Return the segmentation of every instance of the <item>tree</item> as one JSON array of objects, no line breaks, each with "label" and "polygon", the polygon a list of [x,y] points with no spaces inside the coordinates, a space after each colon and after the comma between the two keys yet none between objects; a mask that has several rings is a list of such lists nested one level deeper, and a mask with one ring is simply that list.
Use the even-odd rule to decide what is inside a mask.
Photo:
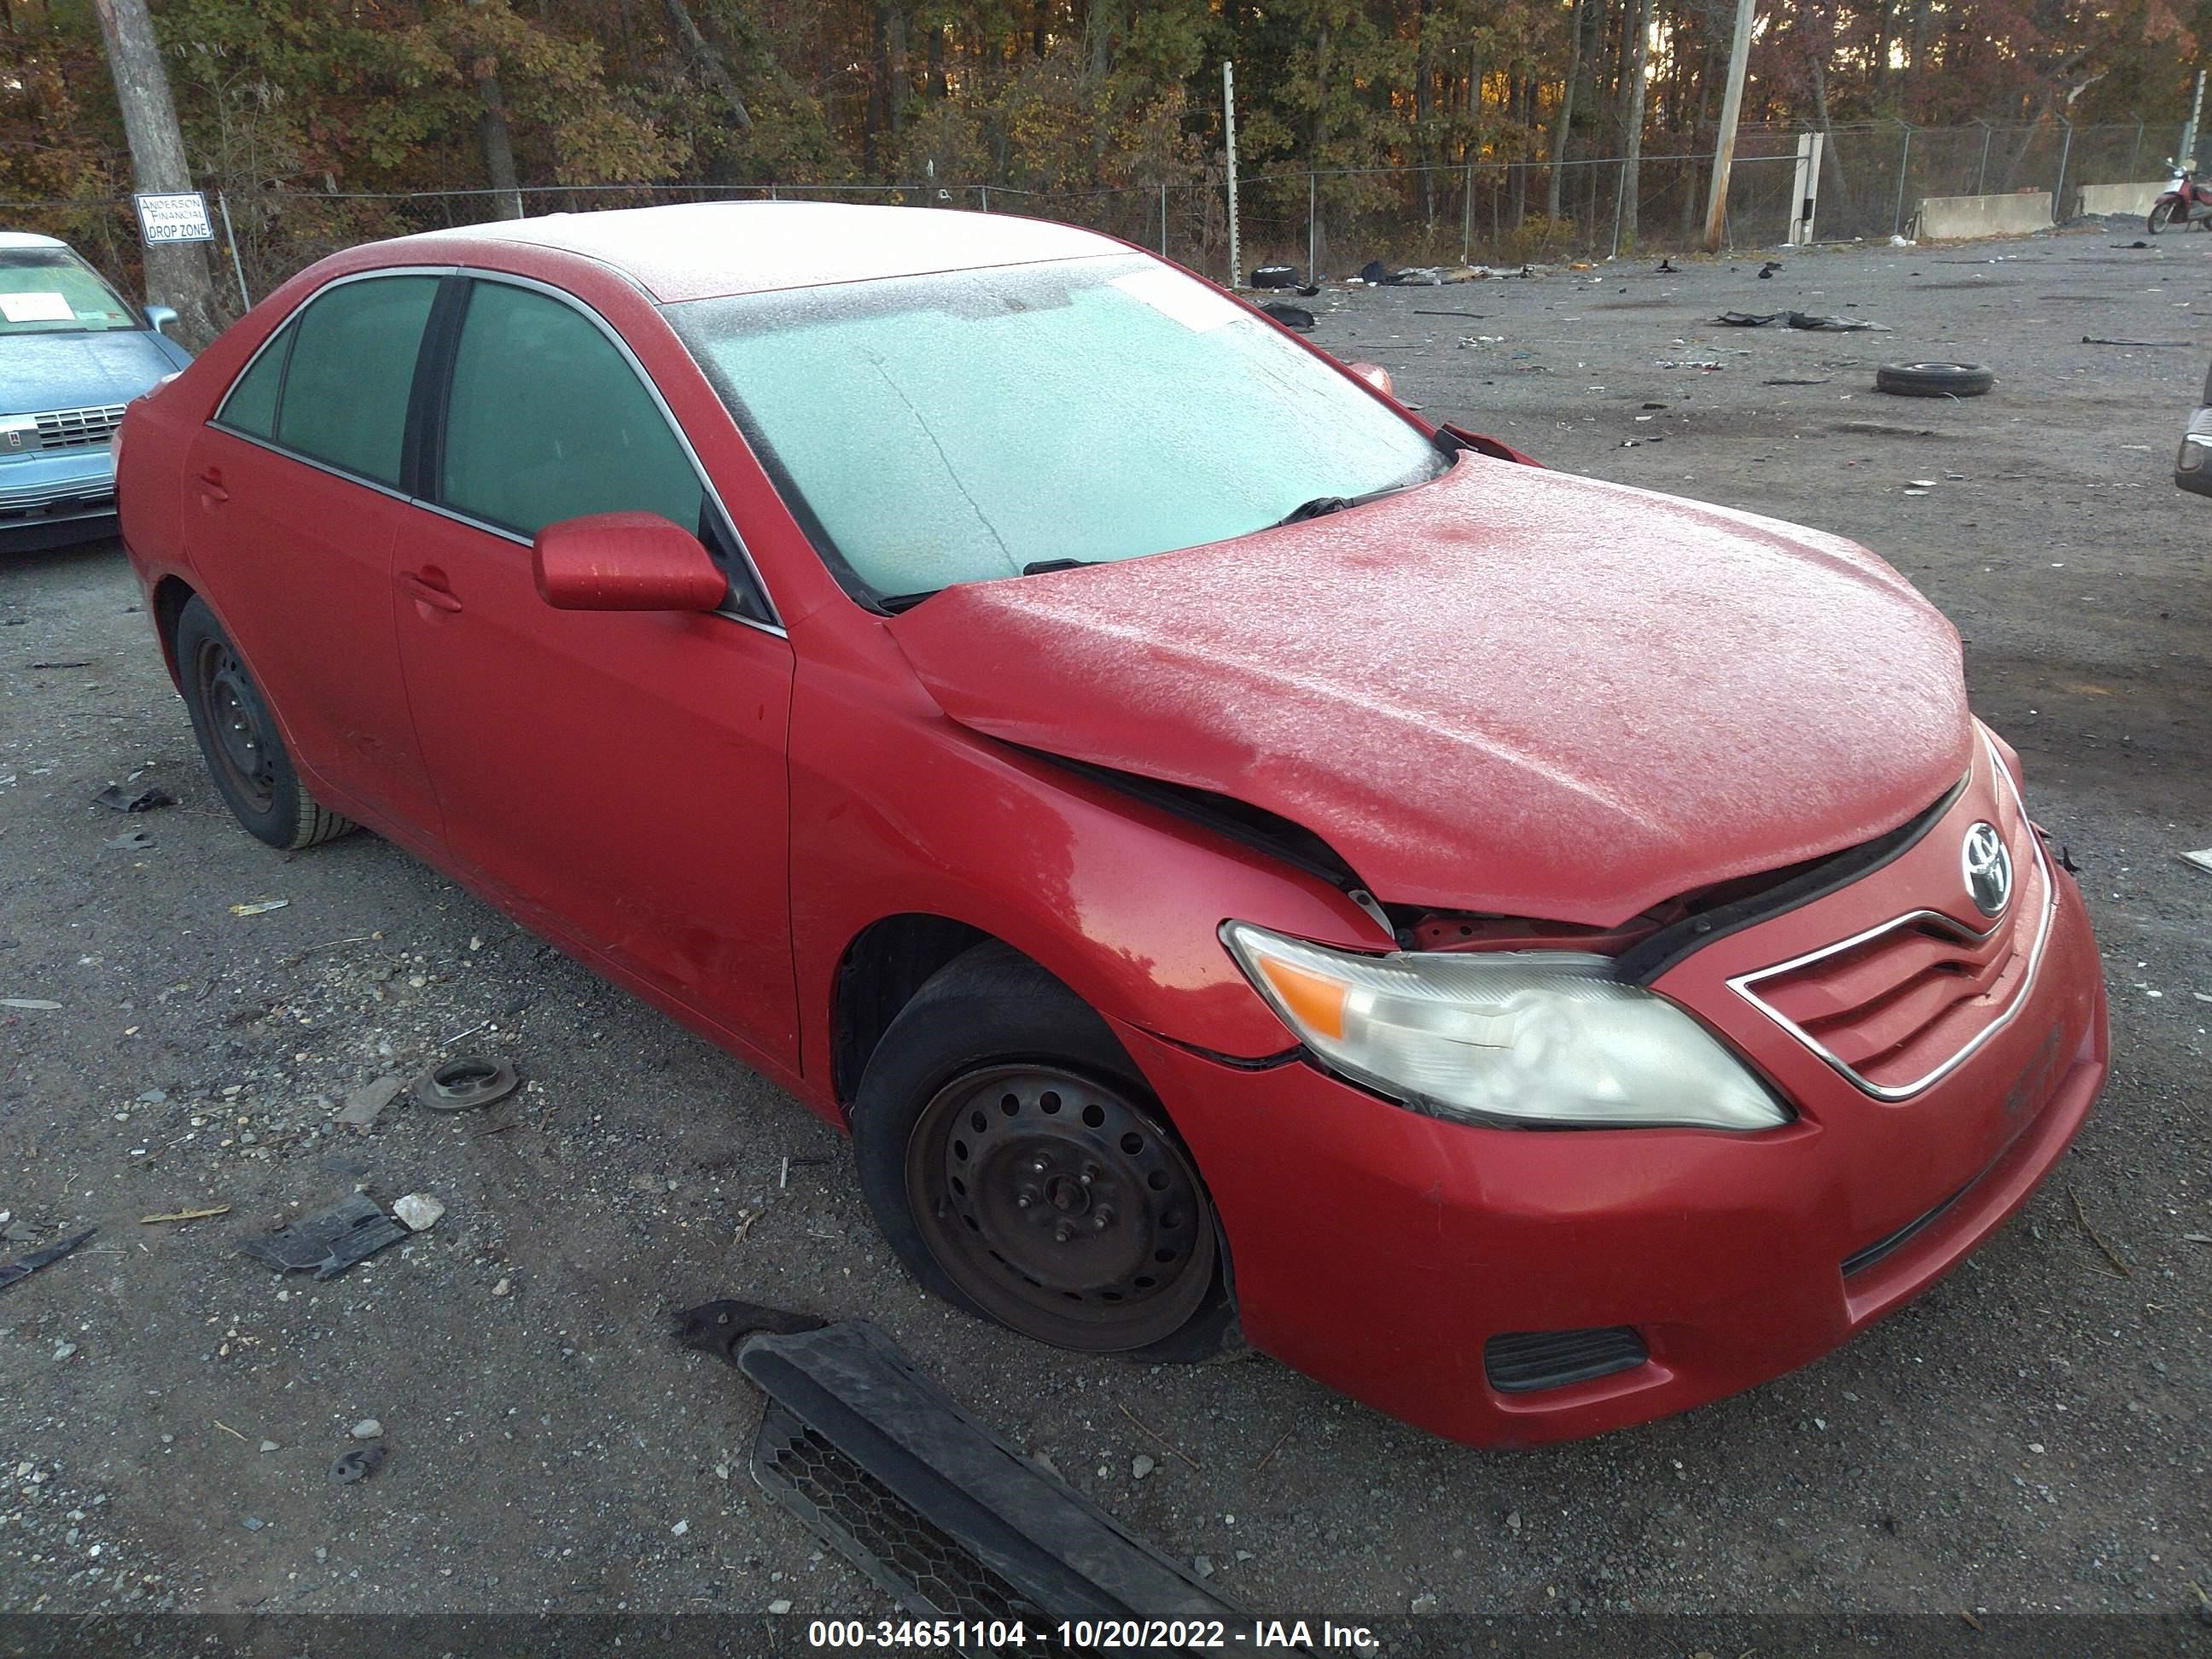
[{"label": "tree", "polygon": [[[145,0],[94,0],[130,150],[137,190],[142,192],[186,192],[193,189],[183,137]],[[203,243],[149,245],[144,252],[147,297],[177,310],[179,337],[192,349],[204,349],[227,321],[216,295]]]}]

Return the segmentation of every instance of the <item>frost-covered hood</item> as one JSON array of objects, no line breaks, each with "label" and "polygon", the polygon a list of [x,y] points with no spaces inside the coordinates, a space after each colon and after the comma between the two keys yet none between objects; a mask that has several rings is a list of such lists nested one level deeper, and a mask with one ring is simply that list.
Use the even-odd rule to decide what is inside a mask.
[{"label": "frost-covered hood", "polygon": [[25,333],[0,336],[0,414],[15,414],[125,404],[150,390],[161,377],[181,368],[190,357],[151,330],[119,329],[103,332]]},{"label": "frost-covered hood", "polygon": [[1852,543],[1771,520],[1554,472],[1467,456],[1433,484],[1337,514],[1220,544],[1110,565],[952,587],[888,624],[921,679],[950,718],[995,738],[1247,801],[1315,831],[1386,901],[1612,926],[1679,893],[1842,849],[1897,826],[1939,796],[1966,770],[1972,741],[1955,630],[1896,573]]}]

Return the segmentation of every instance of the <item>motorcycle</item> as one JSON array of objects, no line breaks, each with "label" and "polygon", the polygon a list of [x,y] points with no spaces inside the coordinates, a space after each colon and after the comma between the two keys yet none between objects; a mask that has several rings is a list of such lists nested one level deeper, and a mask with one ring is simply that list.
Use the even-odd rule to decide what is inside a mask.
[{"label": "motorcycle", "polygon": [[2212,223],[2212,187],[2198,183],[2191,167],[2170,162],[2172,187],[2156,199],[2148,216],[2148,230],[2156,235],[2174,223],[2184,225]]}]

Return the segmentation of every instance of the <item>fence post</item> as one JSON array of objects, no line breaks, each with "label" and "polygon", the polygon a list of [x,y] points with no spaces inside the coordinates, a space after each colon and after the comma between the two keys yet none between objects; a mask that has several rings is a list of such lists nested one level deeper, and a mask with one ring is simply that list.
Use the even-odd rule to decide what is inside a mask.
[{"label": "fence post", "polygon": [[2126,179],[2130,182],[2134,181],[2135,173],[2144,130],[2144,122],[2138,117],[2135,138],[2131,146],[2130,156],[2125,175]]},{"label": "fence post", "polygon": [[1464,163],[1462,204],[1462,265],[1471,263],[1472,204],[1474,168],[1471,160]]},{"label": "fence post", "polygon": [[1910,153],[1913,128],[1899,120],[1904,134],[1893,222],[1893,235],[1901,234],[1904,206],[1909,170]]},{"label": "fence post", "polygon": [[1169,210],[1168,187],[1164,182],[1158,188],[1160,222],[1160,252],[1163,258],[1167,258],[1169,236],[1168,229]]},{"label": "fence post", "polygon": [[1308,264],[1307,276],[1309,285],[1318,284],[1317,264],[1317,196],[1316,176],[1313,170],[1309,169]]},{"label": "fence post", "polygon": [[216,193],[219,210],[234,265],[234,269],[240,294],[242,310],[251,310],[252,303],[248,290],[225,194],[219,189]]},{"label": "fence post", "polygon": [[2063,188],[2069,159],[2073,128],[2070,122],[2061,117],[2060,120],[2065,129],[2057,183],[2053,193],[2052,212],[2054,223],[2063,222]]},{"label": "fence post", "polygon": [[1979,195],[1984,192],[1986,165],[1994,128],[1984,119],[1978,119],[1977,124],[1984,126],[1984,138],[1978,172],[1975,194]]},{"label": "fence post", "polygon": [[1610,258],[1618,258],[1622,218],[1624,209],[1627,163],[1625,159],[1620,163],[1616,188],[1615,210],[1613,216]]},{"label": "fence post", "polygon": [[989,186],[986,184],[981,186],[981,210],[985,213],[990,212],[989,199]]}]

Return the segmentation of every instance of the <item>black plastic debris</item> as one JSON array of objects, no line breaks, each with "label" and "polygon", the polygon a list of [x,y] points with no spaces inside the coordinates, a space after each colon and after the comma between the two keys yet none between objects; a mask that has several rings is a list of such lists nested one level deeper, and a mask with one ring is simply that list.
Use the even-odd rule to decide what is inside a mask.
[{"label": "black plastic debris", "polygon": [[[857,1321],[824,1326],[806,1317],[739,1303],[713,1303],[678,1316],[685,1345],[720,1354],[769,1395],[752,1459],[756,1481],[915,1615],[935,1620],[1237,1620],[1242,1611],[961,1408],[872,1325]],[[814,1327],[779,1334],[769,1322]]]},{"label": "black plastic debris", "polygon": [[380,1467],[386,1455],[386,1448],[379,1443],[348,1449],[333,1460],[328,1473],[329,1482],[334,1486],[354,1484],[367,1479]]},{"label": "black plastic debris", "polygon": [[416,1097],[424,1107],[435,1111],[454,1112],[475,1109],[506,1098],[518,1088],[520,1080],[513,1063],[471,1054],[448,1061],[428,1072],[416,1086]]},{"label": "black plastic debris", "polygon": [[1866,319],[1808,313],[1790,310],[1767,313],[1748,313],[1734,311],[1725,312],[1715,320],[1722,325],[1740,327],[1780,326],[1808,331],[1858,331],[1883,329],[1882,325]]},{"label": "black plastic debris", "polygon": [[133,793],[118,785],[110,785],[93,797],[94,803],[127,813],[143,813],[177,805],[175,798],[159,787],[150,786]]},{"label": "black plastic debris", "polygon": [[1298,286],[1297,273],[1294,268],[1279,264],[1256,267],[1250,274],[1249,281],[1251,288],[1265,289],[1287,289]]},{"label": "black plastic debris", "polygon": [[1311,331],[1316,325],[1316,314],[1306,307],[1271,301],[1261,305],[1261,309],[1272,318],[1290,328],[1302,331]]},{"label": "black plastic debris", "polygon": [[1378,260],[1370,260],[1358,272],[1360,281],[1371,284],[1389,285],[1395,283],[1395,272]]},{"label": "black plastic debris", "polygon": [[1678,268],[1673,266],[1668,258],[1663,257],[1653,274],[1679,274]]},{"label": "black plastic debris", "polygon": [[1784,268],[1779,262],[1768,261],[1764,264],[1757,274],[1759,279],[1771,279],[1774,274]]},{"label": "black plastic debris", "polygon": [[94,1228],[48,1245],[0,1267],[0,1289],[11,1285],[65,1257],[93,1237],[98,1230]]},{"label": "black plastic debris", "polygon": [[330,1279],[389,1245],[411,1236],[409,1229],[385,1213],[374,1201],[358,1193],[320,1212],[243,1241],[240,1249],[282,1273],[312,1270],[318,1280]]}]

